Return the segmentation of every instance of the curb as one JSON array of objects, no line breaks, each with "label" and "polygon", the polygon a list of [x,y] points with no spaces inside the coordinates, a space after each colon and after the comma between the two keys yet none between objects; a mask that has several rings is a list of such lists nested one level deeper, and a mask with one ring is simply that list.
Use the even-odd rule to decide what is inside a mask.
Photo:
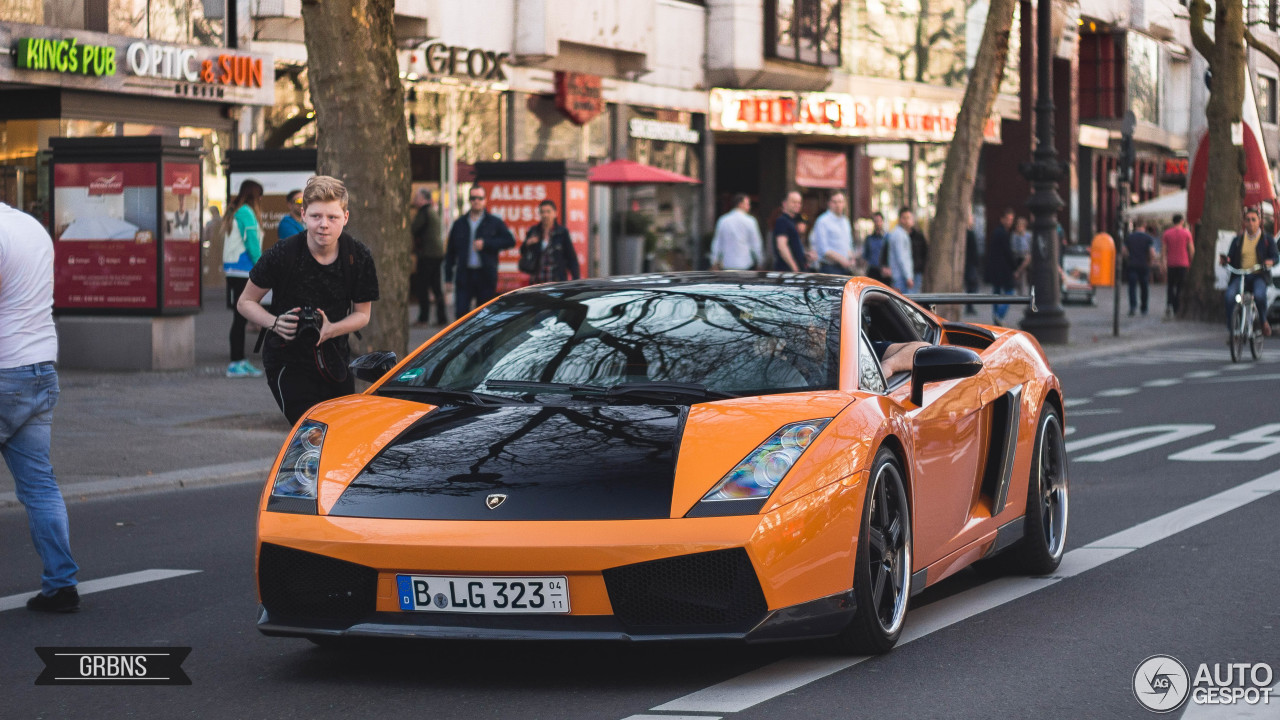
[{"label": "curb", "polygon": [[[1112,342],[1100,343],[1101,347],[1087,348],[1057,352],[1052,351],[1053,346],[1042,347],[1052,366],[1067,365],[1082,361],[1158,348],[1162,346],[1180,343],[1191,343],[1218,338],[1224,336],[1224,331],[1215,327],[1211,330],[1207,329],[1182,333],[1161,335],[1127,340],[1117,339]],[[1225,352],[1224,359],[1229,359]]]},{"label": "curb", "polygon": [[[254,460],[184,469],[140,476],[105,478],[65,484],[60,488],[66,501],[80,501],[128,493],[141,493],[217,486],[264,481],[275,461],[275,456]],[[21,505],[14,492],[0,493],[0,508],[16,507]]]}]

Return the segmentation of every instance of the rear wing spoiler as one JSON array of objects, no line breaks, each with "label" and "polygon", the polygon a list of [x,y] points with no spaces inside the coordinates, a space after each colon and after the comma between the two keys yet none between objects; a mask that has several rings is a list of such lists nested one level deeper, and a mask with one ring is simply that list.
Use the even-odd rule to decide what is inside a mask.
[{"label": "rear wing spoiler", "polygon": [[914,294],[905,296],[916,303],[927,307],[934,312],[937,305],[964,305],[973,304],[996,305],[1012,304],[1029,305],[1032,312],[1039,312],[1036,303],[1035,290],[1033,286],[1027,296],[1016,296],[993,294],[965,294],[961,293],[949,294],[942,293],[930,294]]}]

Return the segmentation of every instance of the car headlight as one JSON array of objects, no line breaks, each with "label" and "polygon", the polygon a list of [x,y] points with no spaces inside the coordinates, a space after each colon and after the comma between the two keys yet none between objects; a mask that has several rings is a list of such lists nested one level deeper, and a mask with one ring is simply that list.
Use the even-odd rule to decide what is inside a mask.
[{"label": "car headlight", "polygon": [[716,484],[702,499],[702,503],[751,500],[764,501],[772,492],[832,418],[821,418],[788,424],[778,430],[756,448]]},{"label": "car headlight", "polygon": [[272,494],[273,498],[288,498],[314,501],[317,497],[318,473],[321,452],[327,428],[325,424],[311,420],[303,421],[288,443],[284,456],[274,479]]}]

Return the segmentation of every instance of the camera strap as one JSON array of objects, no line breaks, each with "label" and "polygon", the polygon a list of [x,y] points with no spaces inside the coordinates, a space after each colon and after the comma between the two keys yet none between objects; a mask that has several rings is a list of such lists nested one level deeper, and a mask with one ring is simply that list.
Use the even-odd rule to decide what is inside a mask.
[{"label": "camera strap", "polygon": [[[354,263],[354,251],[351,237],[344,232],[339,237],[339,262],[342,275],[343,285],[348,297],[348,314],[354,310],[354,303],[350,300],[353,294],[352,281],[352,275]],[[298,245],[296,261],[299,266],[305,259],[304,253],[308,252],[305,233],[301,233],[301,241]],[[261,328],[253,350],[255,354],[260,353],[269,332],[269,328]],[[359,339],[364,339],[359,330],[352,333]],[[286,274],[284,278],[290,278],[291,274]]]}]

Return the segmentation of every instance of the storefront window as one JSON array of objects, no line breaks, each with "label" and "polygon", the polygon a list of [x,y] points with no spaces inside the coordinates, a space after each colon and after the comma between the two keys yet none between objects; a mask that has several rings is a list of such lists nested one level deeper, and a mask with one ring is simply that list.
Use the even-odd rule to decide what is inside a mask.
[{"label": "storefront window", "polygon": [[502,159],[503,139],[506,133],[506,125],[502,91],[481,86],[469,86],[423,81],[411,84],[406,92],[406,118],[410,140],[413,144],[454,146],[458,162],[471,163]]},{"label": "storefront window", "polygon": [[907,163],[889,158],[877,157],[871,159],[871,212],[879,211],[885,216],[887,223],[896,220],[899,208],[906,202],[906,177]]},{"label": "storefront window", "polygon": [[0,21],[33,24],[40,24],[44,22],[44,0],[0,0]]},{"label": "storefront window", "polygon": [[1130,32],[1127,36],[1127,52],[1129,72],[1129,96],[1130,106],[1137,119],[1156,124],[1160,124],[1159,83],[1159,45],[1154,39],[1138,33]]},{"label": "storefront window", "polygon": [[766,52],[772,57],[826,66],[838,66],[841,59],[841,0],[766,0]]},{"label": "storefront window", "polygon": [[582,161],[607,157],[610,149],[611,112],[607,111],[601,113],[582,126],[575,124],[557,108],[553,98],[536,95],[518,95],[516,104],[519,109],[516,156],[512,159],[527,160],[572,159]]},{"label": "storefront window", "polygon": [[917,221],[924,233],[928,234],[929,226],[937,211],[937,195],[942,176],[948,146],[943,144],[915,144],[914,179],[914,202]]},{"label": "storefront window", "polygon": [[108,0],[108,33],[167,42],[213,46],[223,46],[223,30],[224,26],[222,4],[210,2],[207,9],[204,0]]},{"label": "storefront window", "polygon": [[[855,0],[847,4],[848,26],[844,68],[855,75],[947,86],[963,86],[975,60],[986,19],[988,0]],[[1016,10],[1001,93],[1018,94],[1019,18]]]}]

